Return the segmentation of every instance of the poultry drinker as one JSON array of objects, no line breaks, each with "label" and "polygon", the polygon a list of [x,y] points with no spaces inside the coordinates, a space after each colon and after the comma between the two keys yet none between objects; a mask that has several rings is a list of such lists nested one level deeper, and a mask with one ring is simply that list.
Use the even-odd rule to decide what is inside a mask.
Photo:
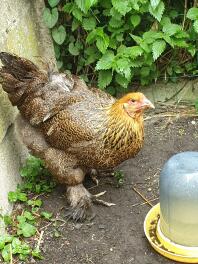
[{"label": "poultry drinker", "polygon": [[151,208],[145,219],[144,226],[145,235],[153,248],[159,253],[166,257],[176,261],[190,263],[198,263],[198,152],[183,152],[173,156],[167,161],[162,170],[160,177],[160,203]]}]

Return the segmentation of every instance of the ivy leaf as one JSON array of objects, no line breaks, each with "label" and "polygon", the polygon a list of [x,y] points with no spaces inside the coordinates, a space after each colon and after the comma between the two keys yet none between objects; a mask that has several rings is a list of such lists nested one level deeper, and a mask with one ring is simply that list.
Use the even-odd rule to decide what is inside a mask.
[{"label": "ivy leaf", "polygon": [[8,198],[9,202],[12,202],[13,203],[17,201],[18,199],[17,193],[15,192],[10,191],[8,194]]},{"label": "ivy leaf", "polygon": [[125,0],[112,0],[113,7],[120,13],[123,15],[123,16],[131,10],[131,7],[127,4],[129,4],[129,1]]},{"label": "ivy leaf", "polygon": [[159,5],[160,1],[161,0],[150,0],[150,3],[153,9],[154,9]]},{"label": "ivy leaf", "polygon": [[163,53],[166,48],[166,42],[163,40],[157,40],[153,43],[152,47],[153,59],[155,60]]},{"label": "ivy leaf", "polygon": [[76,30],[80,25],[79,21],[78,20],[74,18],[72,22],[72,32]]},{"label": "ivy leaf", "polygon": [[22,222],[20,223],[16,226],[20,229],[17,230],[17,234],[19,235],[23,234],[22,235],[27,238],[33,236],[36,232],[36,227],[26,222]]},{"label": "ivy leaf", "polygon": [[52,31],[52,36],[55,42],[60,45],[63,44],[64,41],[66,37],[66,33],[65,29],[61,24],[58,28],[54,28]]},{"label": "ivy leaf", "polygon": [[45,258],[41,255],[41,252],[39,248],[34,248],[36,249],[32,250],[32,255],[33,257],[41,260]]},{"label": "ivy leaf", "polygon": [[125,88],[127,88],[127,87],[129,83],[129,81],[122,75],[118,73],[116,73],[115,79],[117,83],[121,86]]},{"label": "ivy leaf", "polygon": [[3,249],[1,253],[3,258],[5,262],[9,262],[11,258],[11,244],[7,244]]},{"label": "ivy leaf", "polygon": [[141,17],[138,15],[132,15],[130,18],[130,20],[132,24],[134,27],[134,28],[139,25],[141,21]]},{"label": "ivy leaf", "polygon": [[49,8],[45,8],[43,14],[43,19],[45,23],[48,28],[53,28],[56,23],[57,23],[58,19],[58,12],[57,8],[53,8],[50,12],[50,9]]},{"label": "ivy leaf", "polygon": [[107,50],[106,52],[97,63],[96,68],[96,70],[105,70],[110,69],[112,68],[115,56],[113,52],[114,51]]},{"label": "ivy leaf", "polygon": [[59,0],[48,0],[49,5],[53,8],[53,7],[57,6],[57,4],[61,1]]},{"label": "ivy leaf", "polygon": [[154,9],[150,4],[149,6],[149,10],[150,14],[160,22],[163,14],[164,12],[165,7],[163,2],[161,1],[158,6]]},{"label": "ivy leaf", "polygon": [[57,64],[57,68],[60,69],[61,69],[63,65],[63,61],[58,60],[56,64]]},{"label": "ivy leaf", "polygon": [[198,19],[198,8],[194,7],[192,8],[190,8],[187,13],[187,18],[191,19],[189,20],[194,20]]},{"label": "ivy leaf", "polygon": [[99,88],[103,88],[103,89],[111,83],[112,79],[112,71],[110,70],[101,70],[103,71],[99,71],[98,82],[98,84]]},{"label": "ivy leaf", "polygon": [[83,19],[82,25],[84,29],[88,31],[93,30],[96,26],[96,19],[93,17],[89,18],[87,18]]},{"label": "ivy leaf", "polygon": [[198,33],[198,20],[196,20],[195,22],[194,20],[193,26],[196,33]]},{"label": "ivy leaf", "polygon": [[52,217],[53,213],[48,212],[44,211],[42,213],[41,211],[41,216],[48,220]]},{"label": "ivy leaf", "polygon": [[71,55],[75,56],[79,55],[79,49],[75,46],[73,42],[69,44],[69,50],[70,54],[73,54]]}]

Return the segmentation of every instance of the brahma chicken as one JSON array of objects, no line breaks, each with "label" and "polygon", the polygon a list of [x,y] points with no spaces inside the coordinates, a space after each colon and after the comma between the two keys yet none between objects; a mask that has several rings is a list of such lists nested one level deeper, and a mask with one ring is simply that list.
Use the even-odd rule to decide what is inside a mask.
[{"label": "brahma chicken", "polygon": [[144,137],[143,114],[144,110],[150,108],[154,108],[153,104],[140,92],[130,93],[117,100],[105,92],[95,88],[88,88],[84,81],[75,75],[71,75],[55,72],[48,72],[40,69],[30,61],[26,59],[1,51],[0,56],[3,65],[0,71],[0,81],[4,91],[6,91],[13,106],[17,106],[20,112],[16,122],[17,127],[24,144],[25,144],[32,154],[44,160],[46,167],[59,182],[66,185],[67,189],[67,196],[71,206],[69,212],[69,216],[75,220],[83,220],[90,214],[93,202],[101,203],[109,206],[113,204],[98,199],[98,195],[93,195],[82,185],[86,174],[92,170],[104,170],[113,168],[122,162],[136,155],[142,147]]}]

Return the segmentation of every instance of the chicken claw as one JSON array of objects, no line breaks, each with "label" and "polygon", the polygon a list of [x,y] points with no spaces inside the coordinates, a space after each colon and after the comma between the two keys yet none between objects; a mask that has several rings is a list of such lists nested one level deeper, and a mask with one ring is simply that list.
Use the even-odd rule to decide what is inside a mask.
[{"label": "chicken claw", "polygon": [[102,192],[95,195],[92,195],[92,199],[93,203],[100,204],[108,207],[116,205],[117,204],[107,202],[103,200],[97,198],[105,194],[107,192],[105,191]]}]

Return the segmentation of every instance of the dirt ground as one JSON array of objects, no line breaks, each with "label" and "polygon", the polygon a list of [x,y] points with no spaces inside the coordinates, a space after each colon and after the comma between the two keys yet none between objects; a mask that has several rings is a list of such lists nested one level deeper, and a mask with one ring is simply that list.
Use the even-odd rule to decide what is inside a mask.
[{"label": "dirt ground", "polygon": [[[90,222],[81,223],[63,222],[57,222],[57,226],[47,224],[44,228],[43,242],[40,246],[46,259],[39,261],[32,261],[32,263],[49,264],[152,264],[162,264],[174,263],[156,253],[150,246],[144,235],[143,224],[146,215],[151,207],[147,204],[143,204],[143,199],[132,189],[134,187],[155,205],[158,201],[159,193],[158,184],[160,172],[165,161],[174,154],[179,152],[192,150],[198,151],[198,117],[185,117],[183,112],[178,114],[173,109],[171,115],[175,115],[169,117],[167,113],[152,117],[145,122],[145,143],[143,148],[136,158],[126,161],[118,168],[124,172],[124,185],[120,188],[116,188],[116,183],[114,178],[109,177],[100,179],[99,186],[95,186],[91,181],[87,183],[91,193],[98,193],[105,190],[107,191],[103,199],[117,204],[110,208],[99,206],[95,206],[96,217]],[[51,211],[60,218],[64,218],[65,192],[64,187],[58,186],[54,192],[44,199],[44,203],[45,209]],[[60,237],[56,238],[57,235],[55,231],[59,231]]]}]

